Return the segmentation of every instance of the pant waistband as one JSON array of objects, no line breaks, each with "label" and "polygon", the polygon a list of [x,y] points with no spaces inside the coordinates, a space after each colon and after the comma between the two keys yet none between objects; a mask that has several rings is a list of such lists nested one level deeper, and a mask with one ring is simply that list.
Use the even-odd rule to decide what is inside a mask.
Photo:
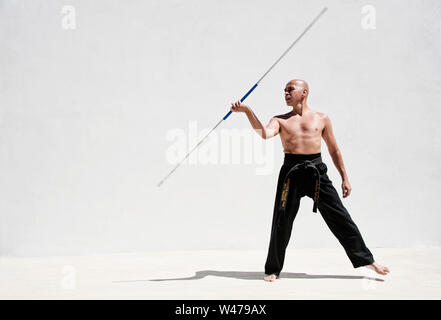
[{"label": "pant waistband", "polygon": [[310,160],[311,161],[316,160],[313,162],[317,163],[317,160],[321,160],[321,152],[313,154],[297,154],[285,153],[284,160],[284,164],[296,164],[302,162],[306,160]]}]

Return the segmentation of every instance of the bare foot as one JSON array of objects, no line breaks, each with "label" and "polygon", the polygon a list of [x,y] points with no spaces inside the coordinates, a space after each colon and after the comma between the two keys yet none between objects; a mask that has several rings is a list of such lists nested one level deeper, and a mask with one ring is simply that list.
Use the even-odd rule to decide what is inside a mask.
[{"label": "bare foot", "polygon": [[388,268],[384,266],[380,265],[375,262],[370,265],[366,266],[368,268],[373,270],[379,274],[383,275],[387,275],[390,272]]},{"label": "bare foot", "polygon": [[273,282],[279,277],[274,274],[270,274],[272,275],[268,275],[264,277],[264,280],[269,282]]}]

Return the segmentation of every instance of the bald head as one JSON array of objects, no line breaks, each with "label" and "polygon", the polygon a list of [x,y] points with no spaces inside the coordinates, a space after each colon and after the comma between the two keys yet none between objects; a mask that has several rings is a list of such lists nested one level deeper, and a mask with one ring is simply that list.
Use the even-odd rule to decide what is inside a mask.
[{"label": "bald head", "polygon": [[298,104],[299,102],[306,101],[307,98],[309,93],[309,87],[306,81],[305,80],[297,79],[293,79],[286,84],[285,91],[285,99],[288,105]]},{"label": "bald head", "polygon": [[309,93],[309,87],[306,81],[301,79],[294,79],[290,81],[289,81],[287,85],[294,85],[294,86],[302,89],[306,89]]}]

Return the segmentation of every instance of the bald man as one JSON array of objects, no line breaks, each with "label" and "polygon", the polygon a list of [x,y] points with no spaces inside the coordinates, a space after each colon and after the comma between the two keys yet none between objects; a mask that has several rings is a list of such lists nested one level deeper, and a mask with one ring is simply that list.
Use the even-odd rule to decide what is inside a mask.
[{"label": "bald man", "polygon": [[372,254],[365,244],[359,230],[344,206],[337,192],[327,174],[327,167],[321,158],[321,137],[326,142],[329,153],[342,179],[341,185],[343,198],[349,196],[352,190],[345,169],[341,153],[335,139],[330,119],[326,114],[310,109],[306,102],[309,92],[309,87],[305,80],[293,79],[286,84],[284,91],[287,106],[292,107],[292,111],[282,115],[273,116],[267,126],[263,126],[250,107],[238,101],[232,104],[230,110],[234,112],[242,112],[246,114],[254,130],[265,140],[280,134],[281,141],[284,151],[284,162],[279,173],[272,223],[271,235],[266,263],[264,280],[272,282],[278,278],[283,267],[286,249],[291,235],[292,225],[300,204],[300,200],[304,195],[312,198],[314,203],[313,212],[318,209],[326,223],[343,247],[354,268],[365,266],[382,275],[388,274],[390,269],[375,262]]}]

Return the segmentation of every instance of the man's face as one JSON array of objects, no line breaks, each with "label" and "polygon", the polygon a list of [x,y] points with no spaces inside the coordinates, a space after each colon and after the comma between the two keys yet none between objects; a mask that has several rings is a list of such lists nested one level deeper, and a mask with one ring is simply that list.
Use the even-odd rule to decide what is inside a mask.
[{"label": "man's face", "polygon": [[303,93],[304,89],[300,86],[299,86],[295,83],[291,82],[286,85],[286,86],[284,90],[286,104],[288,105],[292,105],[296,104],[300,101],[302,100]]},{"label": "man's face", "polygon": [[285,99],[286,105],[290,106],[294,106],[296,105],[304,99],[305,99],[308,94],[308,85],[302,80],[293,80],[289,82],[288,82],[285,87]]}]

